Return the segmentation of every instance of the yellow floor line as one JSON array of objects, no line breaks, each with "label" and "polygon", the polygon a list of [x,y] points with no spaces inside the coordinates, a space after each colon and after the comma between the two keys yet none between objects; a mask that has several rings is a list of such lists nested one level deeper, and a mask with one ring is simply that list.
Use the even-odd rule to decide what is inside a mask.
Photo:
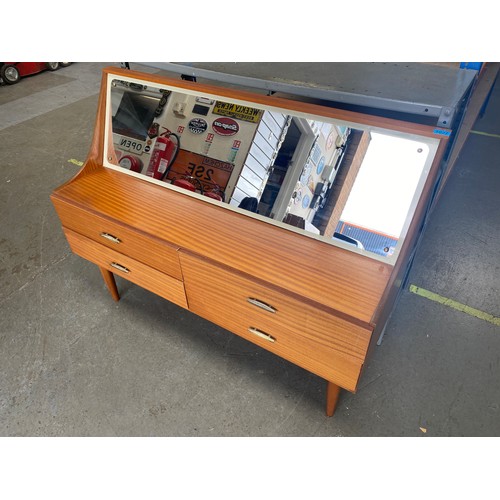
[{"label": "yellow floor line", "polygon": [[489,322],[500,327],[500,317],[496,317],[492,315],[453,300],[442,296],[414,285],[410,285],[409,290],[413,293],[460,311],[475,317]]},{"label": "yellow floor line", "polygon": [[78,166],[83,166],[83,164],[84,162],[74,159],[69,159],[68,162],[74,164]]},{"label": "yellow floor line", "polygon": [[479,131],[471,130],[470,133],[474,134],[487,136],[489,137],[500,138],[500,135],[498,134],[493,134]]}]

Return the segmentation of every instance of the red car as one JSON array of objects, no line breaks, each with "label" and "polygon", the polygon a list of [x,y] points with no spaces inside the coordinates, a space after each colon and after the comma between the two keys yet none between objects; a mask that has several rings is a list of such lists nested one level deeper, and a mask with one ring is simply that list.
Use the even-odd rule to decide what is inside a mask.
[{"label": "red car", "polygon": [[0,63],[0,78],[7,84],[14,84],[18,82],[21,77],[27,76],[41,72],[47,69],[53,71],[57,70],[60,67],[70,66],[71,62],[6,62],[4,63]]}]

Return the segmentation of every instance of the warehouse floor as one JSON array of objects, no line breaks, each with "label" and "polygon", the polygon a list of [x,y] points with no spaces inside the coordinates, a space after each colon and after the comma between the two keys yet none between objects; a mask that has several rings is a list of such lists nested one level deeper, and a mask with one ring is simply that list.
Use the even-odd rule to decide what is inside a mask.
[{"label": "warehouse floor", "polygon": [[[356,395],[343,391],[334,418],[324,416],[325,381],[128,282],[117,279],[122,299],[115,304],[107,291],[97,267],[70,252],[49,197],[52,190],[76,174],[87,155],[94,123],[101,70],[105,63],[77,63],[56,72],[46,72],[0,88],[0,312],[0,436],[496,436],[500,435],[500,327],[488,321],[488,315],[500,317],[500,167],[500,82],[496,83],[484,115],[477,120],[425,231],[406,285],[380,344],[369,359]],[[480,319],[410,291],[410,284],[485,312]]]}]

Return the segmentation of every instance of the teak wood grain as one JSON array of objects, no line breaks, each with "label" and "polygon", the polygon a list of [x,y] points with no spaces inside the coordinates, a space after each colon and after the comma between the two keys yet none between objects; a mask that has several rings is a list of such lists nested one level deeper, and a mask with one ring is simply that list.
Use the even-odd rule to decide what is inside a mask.
[{"label": "teak wood grain", "polygon": [[[76,254],[115,274],[120,276],[178,305],[187,308],[183,282],[151,268],[131,258],[97,243],[77,233],[65,228],[64,232],[72,250]],[[111,265],[115,263],[125,268],[130,272],[123,272]]]},{"label": "teak wood grain", "polygon": [[[180,256],[182,265],[189,308],[193,312],[257,344],[306,369],[351,391],[355,391],[370,339],[371,331],[341,319],[309,304],[305,303],[297,297],[258,282],[241,274],[181,251]],[[247,299],[254,299],[271,307],[276,312],[271,312],[253,304]],[[257,336],[251,330],[263,333],[264,337]],[[269,335],[272,340],[266,339],[265,335]]]},{"label": "teak wood grain", "polygon": [[103,267],[99,267],[99,269],[106,285],[114,301],[119,301],[120,297],[114,276],[110,271]]},{"label": "teak wood grain", "polygon": [[[90,238],[99,243],[121,253],[129,256],[137,260],[182,281],[182,274],[177,252],[178,248],[164,241],[125,226],[116,219],[112,220],[85,210],[67,202],[55,199],[54,202],[63,226]],[[102,234],[114,237],[118,242],[105,238]]]},{"label": "teak wood grain", "polygon": [[67,185],[53,195],[54,201],[66,201],[112,220],[117,220],[135,230],[151,235],[176,247],[188,249],[201,255],[297,293],[334,309],[341,315],[347,316],[368,325],[378,305],[391,273],[391,266],[297,233],[261,221],[218,205],[109,169],[97,169]]},{"label": "teak wood grain", "polygon": [[145,80],[163,86],[172,86],[178,89],[197,92],[207,95],[226,97],[234,102],[238,100],[268,108],[279,108],[280,111],[287,110],[309,117],[315,115],[344,122],[388,129],[429,137],[435,137],[433,130],[436,128],[427,125],[380,116],[361,113],[323,105],[298,99],[294,100],[282,97],[233,88],[229,88],[222,85],[194,82],[187,80],[180,80],[155,74],[147,74],[140,72],[113,67],[103,68],[103,74],[107,75],[137,79],[139,84],[143,84]]}]

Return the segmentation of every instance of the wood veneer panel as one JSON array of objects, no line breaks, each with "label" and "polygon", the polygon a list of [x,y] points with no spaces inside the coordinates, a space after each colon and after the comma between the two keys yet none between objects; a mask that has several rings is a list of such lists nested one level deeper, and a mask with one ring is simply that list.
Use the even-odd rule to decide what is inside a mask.
[{"label": "wood veneer panel", "polygon": [[[90,238],[99,243],[121,253],[129,256],[141,262],[172,276],[182,281],[182,274],[177,252],[178,248],[158,239],[127,227],[117,222],[95,214],[66,202],[55,199],[54,203],[63,226]],[[121,243],[116,243],[100,236],[104,233],[117,237]]]},{"label": "wood veneer panel", "polygon": [[[120,276],[182,307],[187,308],[187,303],[185,295],[183,282],[153,269],[129,257],[110,249],[64,227],[64,231],[72,250],[76,254],[115,274]],[[111,265],[112,263],[116,263],[128,269],[128,273],[122,272]]]},{"label": "wood veneer panel", "polygon": [[113,67],[103,68],[103,75],[111,74],[118,77],[133,78],[140,80],[144,84],[150,82],[162,85],[170,85],[182,90],[190,90],[207,94],[213,94],[235,100],[258,104],[268,107],[275,107],[308,115],[312,114],[343,121],[384,128],[431,137],[436,137],[433,131],[436,128],[426,125],[366,114],[324,106],[313,103],[282,98],[272,95],[260,94],[248,91],[209,84],[175,79],[158,75],[145,73]]},{"label": "wood veneer panel", "polygon": [[147,234],[151,234],[176,246],[188,249],[256,277],[278,285],[330,307],[345,315],[356,318],[365,323],[369,323],[378,305],[390,276],[392,267],[380,262],[253,218],[197,198],[103,167],[81,177],[75,181],[66,185],[52,195],[54,201],[65,200],[122,222]]},{"label": "wood veneer panel", "polygon": [[[341,319],[309,304],[306,304],[292,296],[261,284],[247,277],[181,251],[180,256],[184,275],[187,299],[191,311],[310,371],[351,391],[355,391],[371,335],[371,331]],[[270,312],[248,302],[248,298],[256,299],[272,307],[276,312]],[[250,329],[262,333],[263,337],[251,332]]]}]

